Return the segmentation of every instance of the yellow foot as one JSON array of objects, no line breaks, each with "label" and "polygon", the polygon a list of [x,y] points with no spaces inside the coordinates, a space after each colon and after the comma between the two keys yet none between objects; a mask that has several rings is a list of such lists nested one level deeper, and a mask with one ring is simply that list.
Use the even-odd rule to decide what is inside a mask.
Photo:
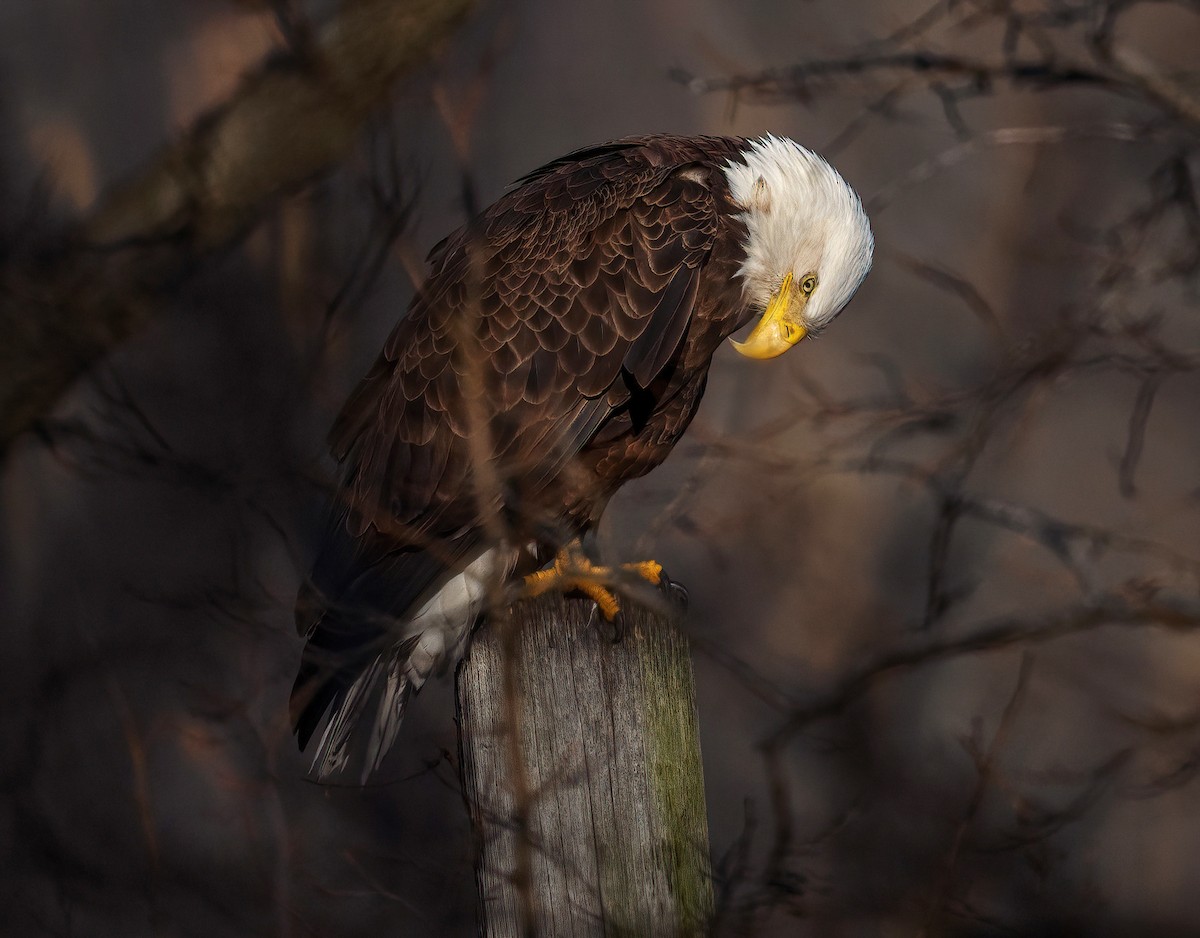
[{"label": "yellow foot", "polygon": [[[550,567],[528,575],[524,579],[525,595],[532,598],[554,589],[564,593],[579,592],[593,599],[605,621],[613,621],[620,610],[620,603],[611,589],[617,577],[612,568],[593,564],[576,540],[561,549]],[[623,564],[621,569],[631,572],[655,585],[661,584],[663,566],[654,560],[634,563]]]}]

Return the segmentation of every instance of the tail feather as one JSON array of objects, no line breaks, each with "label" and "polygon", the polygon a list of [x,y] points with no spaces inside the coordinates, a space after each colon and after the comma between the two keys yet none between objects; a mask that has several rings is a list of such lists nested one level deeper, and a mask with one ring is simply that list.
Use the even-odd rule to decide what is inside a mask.
[{"label": "tail feather", "polygon": [[411,685],[400,669],[409,656],[416,638],[397,644],[387,655],[377,655],[362,671],[331,703],[329,721],[316,747],[311,768],[322,781],[345,769],[350,759],[350,746],[356,729],[380,678],[384,678],[361,779],[365,783],[369,775],[378,769],[386,753],[394,741],[406,707]]},{"label": "tail feather", "polygon": [[420,687],[415,687],[404,672],[407,665],[407,655],[400,653],[399,649],[391,655],[388,663],[385,683],[380,698],[375,720],[368,745],[362,779],[364,783],[369,775],[379,769],[384,757],[394,743],[405,712],[410,694]]},{"label": "tail feather", "polygon": [[303,752],[328,713],[328,721],[317,742],[311,770],[322,780],[345,769],[351,760],[356,732],[366,713],[373,718],[365,742],[364,779],[379,766],[395,740],[409,700],[430,674],[441,671],[460,651],[486,598],[486,578],[496,573],[493,550],[484,552],[459,571],[421,552],[396,553],[356,576],[350,586],[332,590],[319,579],[319,566],[297,600],[297,621],[309,635],[292,694],[292,718],[300,748]]},{"label": "tail feather", "polygon": [[322,677],[318,668],[308,661],[302,661],[299,672],[293,686],[290,700],[291,720],[300,750],[305,750],[322,717],[338,697],[342,689],[333,681]]},{"label": "tail feather", "polygon": [[[311,770],[322,780],[343,770],[350,761],[355,731],[375,696],[379,697],[378,712],[381,719],[389,706],[396,707],[390,739],[394,738],[408,695],[407,681],[399,688],[393,675],[408,659],[421,636],[408,633],[403,619],[388,626],[361,610],[328,609],[309,636],[291,695],[292,720],[300,750],[305,751],[327,715],[327,723],[317,739]],[[382,757],[382,751],[371,756],[374,769]]]},{"label": "tail feather", "polygon": [[380,669],[380,660],[377,656],[332,703],[329,721],[317,745],[312,765],[312,769],[320,779],[325,779],[345,768],[349,757],[349,744],[362,710],[362,703],[368,697]]}]

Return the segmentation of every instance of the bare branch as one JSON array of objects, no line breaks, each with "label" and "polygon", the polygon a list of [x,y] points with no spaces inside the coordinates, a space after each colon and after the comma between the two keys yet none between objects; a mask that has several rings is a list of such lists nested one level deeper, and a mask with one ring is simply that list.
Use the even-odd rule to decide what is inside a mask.
[{"label": "bare branch", "polygon": [[0,454],[21,433],[49,411],[66,388],[112,347],[150,322],[156,311],[155,294],[184,274],[205,253],[230,245],[282,196],[337,162],[356,141],[362,123],[386,97],[395,79],[421,62],[466,14],[471,0],[353,0],[320,34],[312,52],[273,58],[244,80],[230,100],[201,118],[181,140],[170,146],[138,176],[106,196],[69,246],[55,257],[9,265],[0,271]]}]

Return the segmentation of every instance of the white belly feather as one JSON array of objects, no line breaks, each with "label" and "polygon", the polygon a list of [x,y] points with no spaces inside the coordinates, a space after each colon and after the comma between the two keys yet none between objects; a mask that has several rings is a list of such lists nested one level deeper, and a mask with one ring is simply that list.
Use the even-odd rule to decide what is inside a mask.
[{"label": "white belly feather", "polygon": [[489,590],[501,582],[497,575],[507,576],[509,571],[496,571],[496,549],[490,549],[481,554],[461,572],[440,588],[403,627],[405,637],[418,636],[416,644],[404,668],[404,674],[414,691],[419,689],[430,675],[451,662],[457,661],[473,624],[486,605]]}]

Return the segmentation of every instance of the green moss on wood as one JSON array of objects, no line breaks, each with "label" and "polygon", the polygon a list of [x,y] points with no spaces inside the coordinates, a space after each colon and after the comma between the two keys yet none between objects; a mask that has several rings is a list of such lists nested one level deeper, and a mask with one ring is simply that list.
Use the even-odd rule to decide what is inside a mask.
[{"label": "green moss on wood", "polygon": [[703,934],[713,911],[713,894],[709,868],[707,822],[691,659],[685,639],[670,627],[653,646],[658,654],[642,656],[647,723],[646,754],[655,803],[666,838],[659,845],[659,861],[676,901],[680,935]]}]

